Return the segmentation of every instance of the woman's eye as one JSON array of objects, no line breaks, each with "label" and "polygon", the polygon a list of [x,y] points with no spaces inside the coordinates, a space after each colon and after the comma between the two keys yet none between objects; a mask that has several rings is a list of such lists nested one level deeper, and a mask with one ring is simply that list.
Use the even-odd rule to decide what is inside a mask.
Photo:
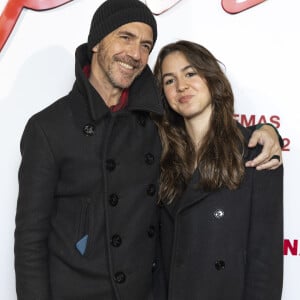
[{"label": "woman's eye", "polygon": [[186,77],[192,77],[198,74],[195,72],[188,72],[186,75]]},{"label": "woman's eye", "polygon": [[172,79],[167,79],[169,80],[165,80],[164,85],[169,85],[173,83],[175,81]]}]

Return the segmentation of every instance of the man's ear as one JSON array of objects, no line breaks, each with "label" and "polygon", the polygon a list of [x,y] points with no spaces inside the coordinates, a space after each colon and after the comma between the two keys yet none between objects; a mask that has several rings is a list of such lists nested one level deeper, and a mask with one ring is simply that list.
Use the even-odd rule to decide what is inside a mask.
[{"label": "man's ear", "polygon": [[99,48],[99,44],[101,43],[96,44],[92,49],[92,52],[95,52],[93,53],[98,52]]}]

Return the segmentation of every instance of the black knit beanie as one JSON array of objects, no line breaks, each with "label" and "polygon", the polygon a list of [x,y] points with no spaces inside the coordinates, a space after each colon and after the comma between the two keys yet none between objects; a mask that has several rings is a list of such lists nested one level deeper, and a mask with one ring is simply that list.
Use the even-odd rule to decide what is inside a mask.
[{"label": "black knit beanie", "polygon": [[119,27],[125,24],[133,22],[141,22],[147,24],[152,27],[153,35],[153,42],[155,43],[157,36],[157,25],[154,17],[152,13],[148,7],[143,3],[139,0],[106,0],[95,12],[91,23],[90,30],[88,38],[88,54],[90,58],[92,53],[92,48],[98,43],[106,36],[113,31]]}]

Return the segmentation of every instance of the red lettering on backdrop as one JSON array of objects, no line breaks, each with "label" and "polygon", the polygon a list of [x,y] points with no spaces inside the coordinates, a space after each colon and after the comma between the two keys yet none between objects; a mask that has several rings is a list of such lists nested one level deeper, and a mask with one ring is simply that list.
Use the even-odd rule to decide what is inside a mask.
[{"label": "red lettering on backdrop", "polygon": [[280,117],[276,115],[273,115],[268,118],[264,115],[254,115],[238,114],[234,114],[234,119],[235,119],[240,122],[243,126],[247,127],[253,125],[261,123],[269,123],[273,124],[276,128],[279,128],[280,126]]},{"label": "red lettering on backdrop", "polygon": [[280,117],[275,115],[273,116],[271,116],[270,119],[270,123],[271,123],[277,128],[281,127],[280,126]]},{"label": "red lettering on backdrop", "polygon": [[13,29],[20,15],[23,8],[25,8],[39,11],[44,10],[52,9],[72,1],[73,0],[9,0],[6,5],[0,17],[0,51],[1,51]]},{"label": "red lettering on backdrop", "polygon": [[250,8],[267,0],[222,0],[222,6],[225,11],[232,14],[238,13]]},{"label": "red lettering on backdrop", "polygon": [[282,151],[290,151],[290,146],[291,142],[289,138],[283,138],[283,144]]},{"label": "red lettering on backdrop", "polygon": [[249,120],[248,122],[247,120],[247,116],[245,115],[241,115],[241,122],[240,120],[241,124],[242,124],[247,127],[253,125],[254,125],[258,122],[255,121],[255,115],[250,115]]},{"label": "red lettering on backdrop", "polygon": [[283,253],[284,255],[288,255],[288,252],[290,252],[290,254],[294,256],[298,255],[298,240],[293,240],[293,243],[290,243],[292,242],[288,239],[285,239],[283,245]]}]

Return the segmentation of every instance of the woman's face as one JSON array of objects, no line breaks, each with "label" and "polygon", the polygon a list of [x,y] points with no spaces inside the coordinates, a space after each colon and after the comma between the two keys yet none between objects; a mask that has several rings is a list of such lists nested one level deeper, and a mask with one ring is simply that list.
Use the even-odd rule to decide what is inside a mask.
[{"label": "woman's face", "polygon": [[169,54],[164,58],[162,65],[162,82],[163,90],[170,107],[184,118],[188,120],[201,115],[210,116],[212,110],[211,97],[207,84],[205,79],[201,77],[193,66],[192,67],[182,52],[177,51]]}]

